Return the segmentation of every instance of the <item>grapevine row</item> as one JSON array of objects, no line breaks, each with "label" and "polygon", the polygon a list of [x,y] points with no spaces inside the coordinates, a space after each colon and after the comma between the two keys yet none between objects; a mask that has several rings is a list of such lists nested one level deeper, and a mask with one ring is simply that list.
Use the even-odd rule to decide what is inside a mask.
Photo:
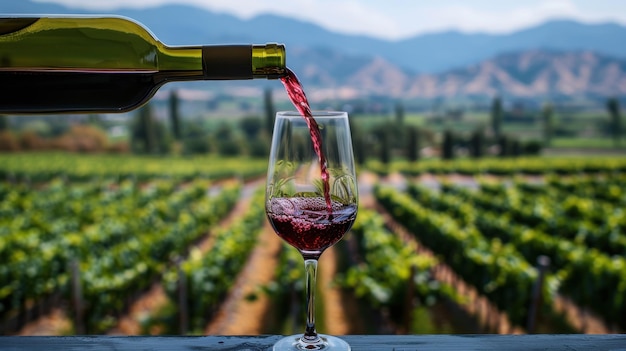
[{"label": "grapevine row", "polygon": [[90,305],[88,325],[94,325],[94,330],[104,330],[112,326],[119,314],[123,312],[127,304],[128,292],[137,292],[146,290],[155,279],[159,279],[165,270],[174,260],[176,256],[183,254],[190,245],[204,234],[233,208],[239,197],[240,185],[235,185],[224,189],[214,197],[207,197],[205,188],[202,197],[186,199],[186,194],[178,192],[171,196],[164,202],[158,202],[142,209],[145,213],[130,222],[131,233],[137,233],[137,235],[103,253],[100,257],[92,256],[81,264],[85,296]]},{"label": "grapevine row", "polygon": [[[214,233],[214,240],[211,249],[203,254],[196,248],[192,249],[188,258],[180,264],[181,272],[176,269],[170,269],[165,276],[164,282],[167,293],[171,301],[178,301],[181,274],[186,282],[186,308],[189,313],[189,326],[191,331],[201,333],[233,285],[238,274],[244,266],[252,250],[257,243],[257,239],[265,221],[264,206],[251,205],[243,216],[233,219],[233,224]],[[264,203],[264,189],[257,189],[250,200],[251,204]]]},{"label": "grapevine row", "polygon": [[192,181],[196,179],[224,179],[238,177],[246,179],[262,176],[267,170],[267,161],[263,159],[239,158],[224,158],[216,156],[160,157],[129,155],[89,155],[46,152],[16,153],[0,154],[0,179],[13,180],[26,180],[34,183],[45,182],[55,178],[63,178],[70,181],[91,181],[99,179],[129,179],[140,182],[150,182],[157,178],[173,180],[179,182]]},{"label": "grapevine row", "polygon": [[[417,254],[417,247],[404,241],[386,228],[384,218],[373,210],[362,209],[347,239],[356,241],[357,255],[362,259],[351,266],[336,279],[340,285],[351,290],[357,298],[362,299],[367,305],[379,310],[386,309],[395,325],[401,325],[409,307],[405,305],[408,297],[412,300],[416,298],[421,305],[432,305],[443,296],[453,299],[455,298],[450,286],[440,284],[432,278],[432,270],[437,262],[435,258]],[[413,296],[406,296],[412,290]],[[412,283],[413,287],[409,288]]]},{"label": "grapevine row", "polygon": [[516,187],[510,187],[501,193],[496,195],[493,191],[480,191],[476,192],[459,186],[445,186],[443,190],[456,196],[463,202],[467,202],[485,211],[507,216],[512,222],[524,225],[537,230],[571,240],[583,243],[588,247],[592,247],[611,255],[626,255],[626,235],[622,234],[626,229],[626,215],[622,208],[596,201],[591,198],[582,199],[574,195],[568,195],[559,201],[558,197],[540,194],[528,196]]},{"label": "grapevine row", "polygon": [[[622,206],[626,204],[626,174],[620,173],[601,173],[599,174],[582,174],[566,176],[547,175],[537,182],[530,182],[521,177],[514,177],[512,184],[514,188],[533,197],[526,197],[531,200],[534,196],[540,195],[549,196],[556,200],[563,200],[573,195],[580,199],[592,199],[605,205]],[[503,182],[493,182],[483,181],[479,179],[482,191],[499,196],[506,192],[510,187]]]},{"label": "grapevine row", "polygon": [[[461,219],[466,226],[475,226],[484,236],[497,239],[514,245],[527,260],[532,261],[542,255],[550,257],[553,265],[558,270],[556,275],[560,280],[554,282],[560,291],[574,300],[578,305],[588,307],[603,316],[607,321],[623,325],[626,312],[626,305],[620,296],[626,295],[626,277],[624,273],[626,262],[623,257],[609,255],[557,235],[550,235],[541,230],[518,224],[513,217],[505,211],[491,212],[481,208],[482,202],[473,202],[474,195],[465,190],[456,189],[452,194],[437,194],[412,184],[407,191],[421,204]],[[497,198],[490,196],[493,203],[497,202]],[[599,295],[607,298],[598,299]]]},{"label": "grapevine row", "polygon": [[528,175],[543,175],[554,174],[565,175],[611,173],[618,173],[626,171],[626,158],[607,157],[585,158],[552,158],[548,161],[541,157],[522,157],[506,159],[497,158],[465,159],[446,160],[436,159],[428,159],[413,163],[400,161],[389,164],[373,161],[369,161],[366,166],[371,171],[383,176],[393,172],[398,172],[408,176],[418,176],[424,174],[444,175],[449,174],[460,174],[476,176],[487,174],[502,176],[512,176],[521,174]]},{"label": "grapevine row", "polygon": [[215,197],[207,197],[207,182],[199,181],[179,187],[176,183],[161,181],[150,184],[142,184],[126,181],[118,184],[108,182],[67,187],[61,182],[52,182],[49,187],[40,192],[32,191],[17,197],[10,194],[4,198],[2,204],[28,210],[2,223],[0,227],[2,248],[0,255],[5,259],[0,278],[4,287],[0,301],[5,314],[20,308],[28,301],[37,301],[54,292],[69,295],[70,263],[77,261],[84,295],[88,302],[86,321],[92,331],[105,329],[111,319],[126,307],[128,294],[145,289],[162,271],[173,253],[184,251],[191,242],[207,231],[210,226],[227,213],[237,200],[239,185],[223,190]]},{"label": "grapevine row", "polygon": [[[462,225],[447,214],[427,209],[407,195],[390,188],[378,186],[374,188],[377,201],[382,204],[396,220],[416,236],[419,241],[437,254],[464,280],[488,298],[502,311],[506,311],[512,323],[525,326],[528,317],[527,313],[532,300],[532,288],[539,274],[512,245],[485,239],[475,227]],[[553,297],[547,288],[552,284],[546,284],[542,293],[544,301],[550,306]]]}]

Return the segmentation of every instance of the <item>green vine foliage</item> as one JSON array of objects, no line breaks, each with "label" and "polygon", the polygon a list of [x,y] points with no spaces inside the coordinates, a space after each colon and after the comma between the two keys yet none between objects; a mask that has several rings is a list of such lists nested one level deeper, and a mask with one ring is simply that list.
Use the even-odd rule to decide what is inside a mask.
[{"label": "green vine foliage", "polygon": [[[361,262],[349,267],[345,273],[338,277],[337,281],[341,286],[351,289],[357,297],[365,300],[367,304],[379,309],[388,309],[395,323],[401,324],[406,309],[407,293],[413,291],[417,304],[431,306],[443,296],[456,299],[449,286],[444,286],[432,278],[431,271],[437,262],[434,258],[418,254],[416,245],[406,243],[395,234],[386,229],[383,217],[374,211],[365,209],[360,211],[358,218],[351,231],[351,238],[356,241]],[[408,286],[413,285],[413,290]]]},{"label": "green vine foliage", "polygon": [[[187,284],[187,295],[185,299],[189,313],[189,324],[191,333],[203,333],[203,329],[215,312],[233,285],[238,274],[246,262],[251,251],[257,243],[257,239],[265,220],[265,208],[254,204],[263,204],[264,189],[258,188],[251,199],[251,205],[243,216],[232,221],[232,225],[213,231],[214,239],[213,245],[209,251],[203,254],[197,249],[192,249],[187,260],[181,263],[181,268],[184,273]],[[178,270],[174,269],[165,274],[166,291],[173,302],[178,301],[179,287],[179,275]]]},{"label": "green vine foliage", "polygon": [[60,293],[69,300],[71,291],[70,285],[72,264],[77,263],[84,301],[88,301],[85,313],[88,332],[98,333],[110,328],[119,314],[129,305],[128,293],[144,291],[160,276],[176,255],[183,253],[192,242],[196,240],[229,211],[236,201],[240,185],[224,190],[214,196],[207,196],[210,183],[203,180],[185,183],[169,180],[160,180],[144,183],[127,180],[121,182],[109,181],[91,181],[84,183],[68,183],[59,178],[37,189],[29,186],[4,184],[1,191],[5,195],[0,203],[0,211],[3,215],[0,221],[0,257],[3,263],[0,273],[0,316],[20,309],[29,301],[38,301],[53,293]]},{"label": "green vine foliage", "polygon": [[[525,326],[532,297],[532,288],[538,276],[537,272],[511,244],[504,244],[499,240],[487,240],[474,226],[464,226],[446,213],[435,211],[422,206],[408,195],[400,193],[394,189],[378,186],[375,190],[376,198],[397,220],[416,236],[418,240],[436,253],[463,279],[487,297],[499,308],[506,311],[512,323]],[[546,300],[551,302],[551,295],[545,295]]]},{"label": "green vine foliage", "polygon": [[[624,177],[610,174],[602,177],[602,186],[594,187],[599,178],[586,175],[568,177],[562,182],[551,180],[542,185],[524,183],[519,180],[505,187],[502,183],[482,183],[477,191],[446,184],[440,194],[413,184],[409,185],[408,194],[420,205],[453,218],[466,228],[474,227],[488,240],[497,241],[511,245],[530,263],[535,263],[539,256],[548,256],[551,262],[550,273],[547,280],[548,297],[558,292],[572,299],[576,304],[593,310],[608,322],[623,326],[626,307],[623,297],[626,293],[625,258],[626,250],[625,217],[618,197],[610,194],[620,194],[615,190],[623,184]],[[601,194],[596,197],[591,190],[595,188]],[[597,296],[606,296],[599,300]]]}]

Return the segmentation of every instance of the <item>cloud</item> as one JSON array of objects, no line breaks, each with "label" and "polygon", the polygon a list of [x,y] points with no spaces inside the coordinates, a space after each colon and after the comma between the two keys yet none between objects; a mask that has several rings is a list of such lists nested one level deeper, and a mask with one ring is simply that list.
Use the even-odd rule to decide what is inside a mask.
[{"label": "cloud", "polygon": [[471,7],[466,4],[456,4],[439,8],[429,14],[429,18],[436,18],[440,23],[444,23],[449,26],[453,24],[457,29],[465,31],[500,32],[506,32],[543,22],[551,18],[560,17],[580,17],[580,13],[571,1],[561,0],[547,1],[541,2],[533,6],[513,4],[510,8],[491,9],[487,8],[477,8]]},{"label": "cloud", "polygon": [[261,13],[269,13],[287,16],[318,24],[328,29],[353,34],[370,34],[379,29],[380,33],[401,32],[401,26],[389,14],[383,14],[375,7],[370,6],[367,1],[359,0],[278,0],[270,1],[248,0],[187,0],[185,1],[217,11],[227,11],[244,18],[248,18]]}]

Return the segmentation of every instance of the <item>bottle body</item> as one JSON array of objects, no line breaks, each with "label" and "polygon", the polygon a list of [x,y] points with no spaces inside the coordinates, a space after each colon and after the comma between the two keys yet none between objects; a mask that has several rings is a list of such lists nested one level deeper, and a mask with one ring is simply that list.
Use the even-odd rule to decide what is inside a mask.
[{"label": "bottle body", "polygon": [[174,81],[275,78],[282,76],[286,69],[284,46],[275,44],[260,45],[168,46],[160,42],[146,29],[138,23],[122,17],[102,17],[79,16],[75,17],[36,17],[0,18],[0,114],[64,113],[97,113],[129,111],[147,102],[163,84]]}]

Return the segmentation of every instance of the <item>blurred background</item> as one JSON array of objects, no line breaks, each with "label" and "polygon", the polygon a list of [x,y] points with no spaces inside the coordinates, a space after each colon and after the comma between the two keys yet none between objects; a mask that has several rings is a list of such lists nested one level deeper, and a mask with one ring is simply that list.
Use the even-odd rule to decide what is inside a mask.
[{"label": "blurred background", "polygon": [[[621,44],[624,33],[621,2],[604,1],[591,4],[580,1],[529,1],[508,5],[487,1],[466,2],[446,1],[430,6],[402,0],[384,4],[371,1],[332,2],[257,2],[233,3],[201,0],[184,2],[150,1],[113,2],[47,1],[14,2],[3,0],[0,4],[3,13],[110,13],[132,17],[145,25],[162,41],[169,45],[280,42],[288,47],[287,64],[301,79],[314,109],[346,109],[361,128],[367,128],[401,111],[406,122],[433,132],[448,130],[464,135],[490,127],[490,112],[495,105],[499,106],[503,123],[498,129],[533,150],[540,144],[548,154],[580,148],[609,149],[617,145],[620,131],[607,106],[618,106],[624,91],[625,50]],[[265,92],[277,109],[292,109],[279,81],[254,81],[250,82],[200,82],[166,85],[151,102],[153,112],[157,120],[167,120],[167,102],[173,91],[182,102],[179,107],[183,121],[209,120],[197,124],[210,129],[206,124],[218,123],[219,117],[227,117],[230,125],[242,118],[263,114]],[[125,148],[123,141],[130,133],[128,123],[132,115],[95,116],[105,123],[107,138],[114,140],[110,147]],[[57,123],[21,118],[9,118],[15,131],[34,131],[39,135],[56,135],[68,128],[57,125],[70,120],[65,118]]]},{"label": "blurred background", "polygon": [[[0,0],[0,14],[117,14],[138,20],[167,45],[282,42],[287,46],[287,64],[300,78],[313,109],[348,110],[361,185],[362,209],[353,231],[321,259],[322,292],[318,329],[333,334],[446,333],[614,333],[626,330],[626,163],[622,106],[626,89],[626,3],[618,1],[438,1],[435,5],[405,0],[280,1],[160,0],[88,1],[76,0]],[[302,329],[302,261],[267,228],[259,188],[263,184],[275,111],[294,110],[279,79],[249,81],[173,83],[164,86],[148,104],[130,113],[45,116],[0,116],[0,332],[6,334],[287,334]]]}]

